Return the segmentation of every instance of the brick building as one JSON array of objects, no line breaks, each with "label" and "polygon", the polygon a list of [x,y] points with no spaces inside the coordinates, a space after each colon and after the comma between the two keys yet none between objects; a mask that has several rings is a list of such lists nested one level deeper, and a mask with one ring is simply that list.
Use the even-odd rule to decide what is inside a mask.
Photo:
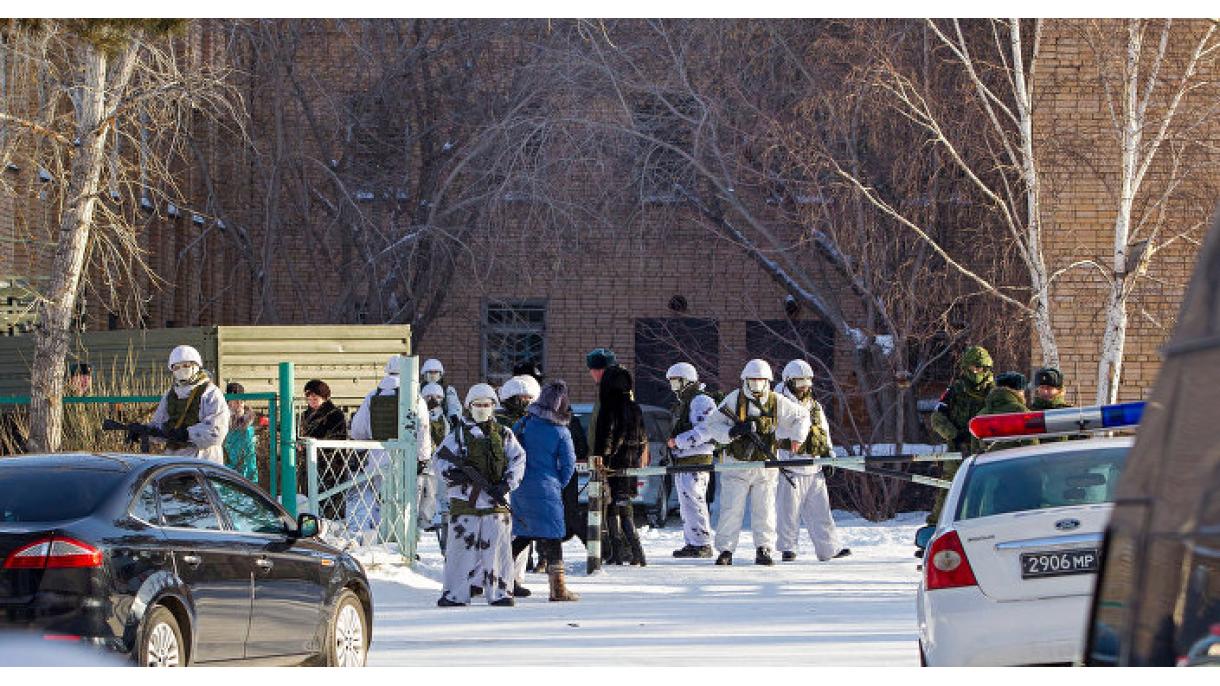
[{"label": "brick building", "polygon": [[[440,358],[460,389],[481,378],[501,379],[516,358],[537,356],[548,373],[573,383],[575,399],[590,399],[593,388],[582,362],[586,351],[608,345],[640,376],[638,395],[645,401],[663,402],[666,390],[660,374],[678,355],[691,358],[715,384],[733,386],[744,361],[757,355],[780,361],[803,353],[821,359],[837,379],[850,375],[851,340],[808,312],[785,303],[787,293],[736,245],[707,231],[692,213],[671,203],[622,204],[605,224],[543,240],[527,221],[506,221],[497,237],[467,246],[495,259],[465,261],[448,279],[448,295],[415,343],[418,354]],[[173,216],[164,202],[145,216],[151,265],[167,284],[152,292],[146,322],[149,327],[265,323],[335,323],[365,321],[360,309],[337,309],[327,297],[371,276],[345,266],[367,246],[327,238],[334,219],[317,210],[304,210],[289,190],[271,194],[267,160],[293,155],[311,134],[307,113],[288,95],[289,72],[264,70],[265,54],[233,48],[215,23],[196,27],[191,46],[204,59],[226,59],[246,69],[237,75],[254,123],[280,133],[255,151],[234,144],[222,129],[207,126],[198,131],[203,168],[189,167],[185,185],[194,203]],[[1050,223],[1045,250],[1051,271],[1084,258],[1106,260],[1115,207],[1108,116],[1079,27],[1068,21],[1050,21],[1044,36],[1037,129],[1047,137],[1039,153],[1046,161]],[[1142,397],[1158,368],[1157,350],[1171,327],[1196,250],[1184,239],[1157,258],[1132,307],[1122,396]],[[349,100],[370,86],[370,76],[358,68],[363,38],[330,22],[301,22],[291,60],[305,101]],[[1104,287],[1091,270],[1067,272],[1054,287],[1055,319],[1064,368],[1078,401],[1092,401]],[[27,169],[9,173],[19,192],[0,196],[0,229],[15,235],[52,235],[51,210],[37,201],[39,179]],[[37,275],[39,258],[17,243],[0,245],[4,275]],[[121,318],[90,302],[84,317],[93,328],[123,327]],[[508,79],[515,62],[477,68],[469,78]],[[804,255],[799,264],[829,285],[836,279],[813,255]],[[1202,187],[1181,216],[1194,217],[1217,197]],[[366,212],[390,219],[397,210],[370,194]],[[310,177],[323,184],[327,159],[320,159]],[[1160,191],[1154,175],[1145,185],[1148,195]],[[1220,124],[1212,123],[1205,136],[1220,138]],[[542,24],[524,24],[522,31],[542,33]],[[1219,158],[1195,160],[1215,170]],[[1011,367],[1029,363],[1014,356]]]}]

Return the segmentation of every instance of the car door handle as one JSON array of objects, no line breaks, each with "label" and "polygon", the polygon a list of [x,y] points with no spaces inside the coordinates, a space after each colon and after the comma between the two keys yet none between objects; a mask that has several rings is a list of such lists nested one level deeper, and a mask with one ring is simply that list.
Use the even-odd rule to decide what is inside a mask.
[{"label": "car door handle", "polygon": [[184,554],[181,559],[184,563],[193,567],[200,565],[202,560],[200,556],[192,554]]},{"label": "car door handle", "polygon": [[254,564],[264,571],[270,570],[273,566],[274,563],[270,560],[266,558],[257,558]]}]

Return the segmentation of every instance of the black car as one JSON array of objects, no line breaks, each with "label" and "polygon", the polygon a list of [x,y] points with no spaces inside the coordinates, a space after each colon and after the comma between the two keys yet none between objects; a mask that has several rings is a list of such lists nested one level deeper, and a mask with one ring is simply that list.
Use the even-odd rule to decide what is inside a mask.
[{"label": "black car", "polygon": [[1138,436],[1118,486],[1103,549],[1102,564],[1093,600],[1084,663],[1093,666],[1133,666],[1220,665],[1220,453],[1217,449],[1217,408],[1220,404],[1220,207],[1202,249],[1173,334],[1162,352],[1164,361],[1141,418]]},{"label": "black car", "polygon": [[317,517],[304,513],[295,521],[260,489],[223,466],[197,459],[154,456],[64,454],[0,458],[0,631],[23,630],[48,640],[90,644],[131,656],[139,665],[176,666],[244,660],[279,664],[364,665],[371,638],[372,608],[370,588],[362,566],[348,555],[319,541]]}]

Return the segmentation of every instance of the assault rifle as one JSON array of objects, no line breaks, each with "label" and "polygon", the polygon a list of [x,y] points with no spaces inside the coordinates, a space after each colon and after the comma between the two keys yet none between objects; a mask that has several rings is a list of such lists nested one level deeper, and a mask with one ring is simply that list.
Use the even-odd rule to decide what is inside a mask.
[{"label": "assault rifle", "polygon": [[[757,426],[753,419],[747,416],[747,419],[743,422],[749,426],[741,435],[747,436],[756,451],[761,453],[769,460],[775,462],[780,462],[775,454],[766,446],[761,437],[757,434],[756,427]],[[790,473],[785,469],[781,467],[779,472],[788,482],[791,486],[795,487],[795,481]],[[763,409],[752,397],[747,400],[762,412]],[[721,411],[736,423],[737,417],[726,410]]]},{"label": "assault rifle", "polygon": [[471,489],[471,493],[468,499],[469,507],[475,507],[478,497],[480,493],[487,493],[495,504],[508,510],[511,515],[512,511],[505,495],[499,493],[486,477],[468,462],[468,451],[463,439],[464,431],[464,426],[460,423],[456,429],[456,439],[460,453],[447,460],[464,476]]},{"label": "assault rifle", "polygon": [[165,438],[164,432],[159,427],[138,423],[124,423],[109,419],[103,419],[102,429],[108,431],[126,431],[126,443],[131,444],[140,442],[141,453],[150,453],[150,437]]}]

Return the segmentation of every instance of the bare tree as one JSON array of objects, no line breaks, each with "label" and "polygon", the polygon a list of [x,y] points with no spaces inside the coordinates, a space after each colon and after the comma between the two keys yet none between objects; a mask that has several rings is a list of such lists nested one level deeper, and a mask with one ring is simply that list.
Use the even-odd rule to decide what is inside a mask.
[{"label": "bare tree", "polygon": [[[910,214],[941,228],[968,216],[978,226],[976,205],[944,202],[948,164],[930,164],[918,154],[919,139],[906,133],[907,145],[884,146],[896,131],[891,120],[866,107],[841,107],[862,94],[844,89],[854,83],[830,50],[818,50],[842,28],[819,22],[677,22],[653,21],[559,24],[543,43],[542,56],[524,69],[546,72],[548,81],[574,94],[551,115],[552,126],[568,135],[598,137],[606,164],[593,185],[627,195],[636,207],[631,224],[644,228],[658,222],[698,222],[712,238],[736,246],[787,293],[793,306],[829,324],[850,351],[851,374],[827,385],[837,409],[839,443],[862,446],[920,439],[916,391],[929,389],[929,372],[967,337],[976,339],[1000,328],[993,318],[975,326],[969,313],[985,302],[977,285],[956,272],[945,277],[944,257],[928,242],[913,245],[908,230],[836,179],[825,161],[829,149],[854,151],[858,173],[885,179],[896,207],[903,197],[925,199]],[[861,510],[876,516],[892,514],[903,484],[864,479]],[[998,250],[985,266],[989,277],[1011,264],[1007,251]],[[556,184],[546,189],[550,198],[578,197],[585,189]],[[947,245],[956,245],[944,227],[930,233]],[[809,352],[804,341],[792,340],[787,350]]]},{"label": "bare tree", "polygon": [[[1182,240],[1200,237],[1211,203],[1187,203],[1196,209],[1173,208],[1190,183],[1210,168],[1198,154],[1206,152],[1206,141],[1199,136],[1201,127],[1214,121],[1220,102],[1206,88],[1213,86],[1220,59],[1220,37],[1215,19],[1192,22],[1134,19],[1121,22],[1090,20],[1080,33],[1092,48],[1118,148],[1116,206],[1110,264],[1094,263],[1107,285],[1106,318],[1099,351],[1096,403],[1112,403],[1117,400],[1128,325],[1128,305],[1142,277],[1146,276],[1151,261],[1162,250]],[[1144,186],[1152,170],[1160,172],[1152,189]],[[1174,228],[1166,224],[1169,216],[1175,216]]]},{"label": "bare tree", "polygon": [[[564,230],[589,220],[586,208],[563,204],[538,191],[543,178],[563,173],[550,161],[549,88],[525,72],[501,69],[501,59],[529,59],[530,36],[546,30],[541,23],[442,20],[314,21],[249,20],[232,23],[232,50],[248,56],[250,86],[261,94],[254,104],[253,163],[260,213],[244,221],[262,226],[264,244],[249,246],[246,268],[258,275],[254,321],[323,317],[327,321],[408,322],[417,341],[443,309],[457,282],[475,296],[492,292],[486,285],[500,274],[498,260],[504,241],[520,233],[515,227],[529,226],[539,256],[560,259],[573,240]],[[311,286],[284,263],[279,246],[285,240],[306,242],[317,251],[318,281],[338,285],[332,293]],[[337,85],[306,67],[318,45],[342,53],[362,80]],[[286,269],[317,310],[274,311],[269,274]],[[567,140],[569,153],[579,155],[579,141]]]},{"label": "bare tree", "polygon": [[[19,78],[10,82],[20,86],[0,106],[0,122],[26,135],[5,135],[6,157],[22,157],[47,172],[58,211],[57,230],[49,231],[53,248],[46,285],[38,295],[34,358],[31,370],[31,433],[28,444],[32,450],[56,450],[61,440],[64,361],[82,287],[92,277],[111,301],[141,304],[129,289],[149,272],[139,240],[137,198],[146,200],[151,195],[178,197],[172,163],[181,130],[188,127],[194,113],[233,112],[224,79],[205,63],[187,64],[174,37],[188,26],[180,20],[50,20],[31,22],[9,21],[4,32],[5,65]],[[32,83],[21,80],[33,69],[44,82]]]}]

